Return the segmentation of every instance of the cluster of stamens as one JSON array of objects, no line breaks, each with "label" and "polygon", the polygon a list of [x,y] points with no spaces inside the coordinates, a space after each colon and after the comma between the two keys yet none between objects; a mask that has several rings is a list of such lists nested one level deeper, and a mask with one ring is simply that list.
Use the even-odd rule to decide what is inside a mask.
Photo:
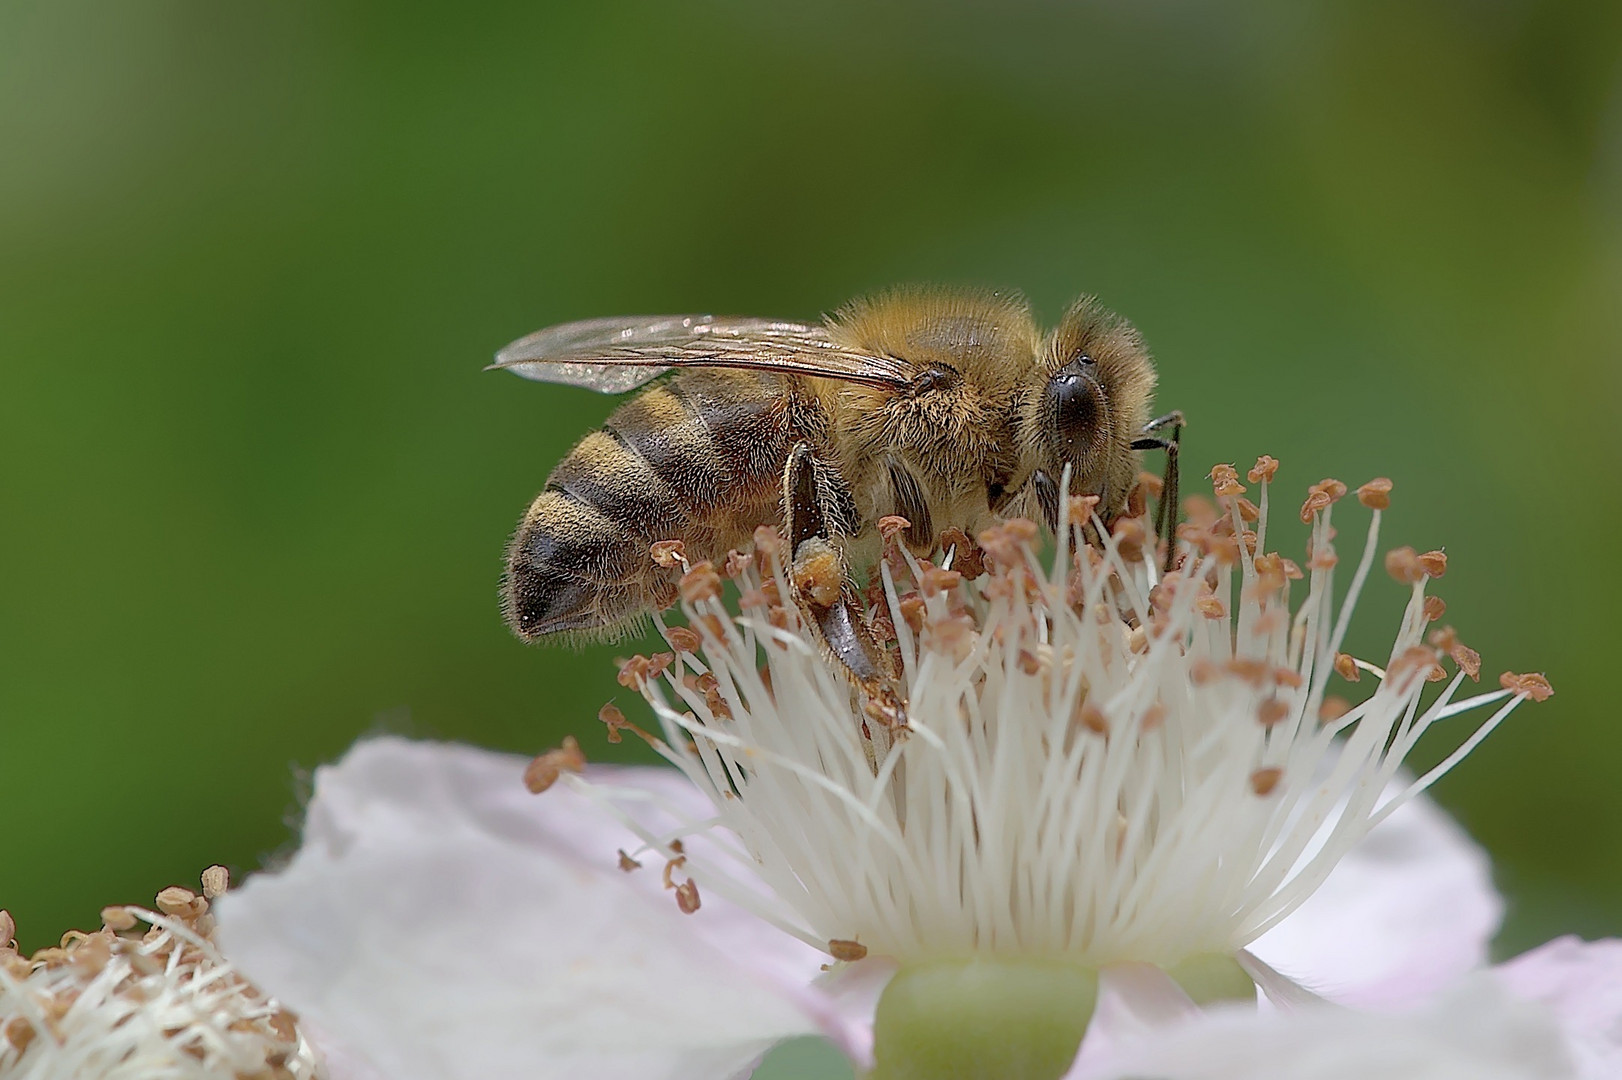
[{"label": "cluster of stamens", "polygon": [[[628,731],[648,742],[709,797],[711,813],[668,831],[651,831],[627,805],[650,796],[590,780],[574,741],[532,765],[532,791],[565,778],[636,830],[645,847],[619,858],[631,870],[644,850],[660,854],[682,910],[695,910],[701,884],[843,961],[875,952],[901,959],[994,952],[1062,954],[1089,965],[1132,960],[1171,966],[1204,953],[1232,955],[1293,911],[1364,834],[1452,767],[1521,702],[1552,693],[1543,676],[1505,674],[1499,690],[1455,701],[1463,680],[1479,678],[1480,658],[1438,621],[1446,607],[1424,590],[1447,569],[1443,552],[1391,551],[1384,566],[1410,593],[1389,658],[1380,666],[1342,652],[1352,606],[1372,569],[1391,482],[1375,479],[1355,492],[1372,521],[1342,605],[1334,605],[1334,508],[1350,491],[1334,479],[1312,485],[1300,512],[1312,535],[1301,565],[1267,548],[1268,494],[1279,463],[1265,456],[1244,477],[1260,489],[1253,504],[1234,466],[1213,469],[1213,499],[1191,498],[1176,536],[1176,570],[1161,576],[1165,550],[1145,512],[1155,484],[1145,477],[1118,520],[1102,521],[1095,497],[1067,498],[1055,557],[1041,559],[1037,526],[1014,519],[980,534],[942,536],[938,564],[900,545],[907,521],[882,520],[883,554],[863,593],[868,625],[898,673],[893,687],[859,689],[821,646],[793,598],[824,592],[843,570],[796,558],[787,572],[775,529],[757,530],[754,551],[690,565],[678,541],[654,545],[655,560],[678,571],[686,626],[659,624],[670,650],[624,661],[619,681],[653,706],[658,731],[644,731],[611,704],[601,712],[612,742]],[[1498,702],[1440,765],[1414,780],[1399,772],[1405,755],[1432,724]],[[1329,691],[1369,675],[1374,690],[1356,703]],[[714,841],[701,862],[680,839],[701,832]],[[737,589],[736,614],[724,601],[728,581]],[[1447,684],[1424,702],[1427,682]]]},{"label": "cluster of stamens", "polygon": [[0,1075],[29,1080],[137,1080],[157,1076],[203,1080],[311,1080],[326,1075],[317,1053],[300,1032],[294,1015],[247,982],[224,961],[214,945],[210,901],[224,893],[228,883],[225,868],[216,866],[203,873],[201,894],[176,885],[159,892],[154,910],[117,905],[102,910],[103,926],[94,932],[68,931],[57,945],[23,955],[16,948],[12,918],[0,910]]}]

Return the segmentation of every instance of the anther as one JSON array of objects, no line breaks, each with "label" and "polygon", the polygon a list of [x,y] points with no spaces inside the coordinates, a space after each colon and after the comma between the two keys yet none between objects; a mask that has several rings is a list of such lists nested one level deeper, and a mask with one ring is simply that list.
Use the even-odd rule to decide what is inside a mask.
[{"label": "anther", "polygon": [[1284,702],[1275,698],[1263,702],[1258,706],[1257,717],[1260,724],[1265,728],[1271,728],[1288,717],[1291,711],[1289,706]]},{"label": "anther", "polygon": [[1147,533],[1142,522],[1135,518],[1124,517],[1116,521],[1111,531],[1122,559],[1130,564],[1143,562],[1144,546],[1147,542]]},{"label": "anther", "polygon": [[1390,505],[1390,493],[1393,487],[1391,479],[1381,477],[1374,479],[1364,484],[1357,489],[1357,497],[1360,503],[1368,508],[1376,510],[1387,510]]},{"label": "anther", "polygon": [[1323,700],[1318,711],[1319,720],[1324,723],[1329,723],[1339,719],[1351,711],[1351,705],[1347,700],[1338,696],[1326,696]]},{"label": "anther", "polygon": [[700,635],[689,627],[683,626],[672,626],[667,629],[666,639],[675,651],[687,654],[696,654],[702,642]]},{"label": "anther", "polygon": [[866,957],[868,950],[866,946],[854,940],[838,939],[829,939],[827,951],[835,960],[843,962],[856,962]]},{"label": "anther", "polygon": [[675,895],[678,907],[681,912],[689,915],[699,911],[701,904],[699,893],[696,884],[691,878],[675,887]]},{"label": "anther", "polygon": [[1417,558],[1420,566],[1427,575],[1432,578],[1439,578],[1445,575],[1447,567],[1447,558],[1444,551],[1437,549],[1420,554]]},{"label": "anther", "polygon": [[942,551],[953,551],[952,569],[960,573],[965,580],[974,581],[986,572],[983,554],[977,545],[960,529],[954,527],[943,532],[938,540]]},{"label": "anther", "polygon": [[878,520],[877,526],[883,540],[887,542],[893,542],[897,536],[905,532],[911,528],[911,522],[905,517],[898,515],[885,515]]},{"label": "anther", "polygon": [[1260,508],[1248,499],[1242,497],[1237,499],[1236,503],[1242,519],[1247,522],[1257,522],[1260,517]]},{"label": "anther", "polygon": [[620,870],[628,873],[640,868],[642,864],[630,856],[622,849],[618,849],[617,854],[618,858],[617,865]]},{"label": "anther", "polygon": [[1344,653],[1337,653],[1334,660],[1334,670],[1345,680],[1353,683],[1360,681],[1361,673],[1355,660],[1351,655]]},{"label": "anther", "polygon": [[[587,760],[573,736],[565,736],[560,748],[547,751],[533,759],[525,769],[523,775],[523,782],[530,793],[539,794],[553,786],[563,772],[582,773]],[[613,706],[604,706],[605,711]]]},{"label": "anther", "polygon": [[213,900],[224,894],[229,889],[229,872],[226,867],[219,865],[213,865],[204,870],[201,876],[201,883],[203,887],[203,894],[206,899]]},{"label": "anther", "polygon": [[[137,925],[137,918],[126,906],[117,905],[103,908],[100,914],[103,926],[116,933],[131,930]],[[0,925],[0,937],[4,937],[4,927]]]},{"label": "anther", "polygon": [[1506,672],[1500,676],[1500,685],[1514,694],[1527,697],[1536,702],[1542,702],[1552,696],[1554,692],[1547,678],[1541,673],[1518,674]]},{"label": "anther", "polygon": [[751,567],[754,561],[752,556],[732,548],[726,553],[721,572],[728,578],[735,581],[740,580]]},{"label": "anther", "polygon": [[1282,769],[1278,767],[1265,767],[1255,770],[1250,777],[1250,784],[1253,791],[1258,797],[1264,797],[1272,793],[1276,788],[1282,776]]},{"label": "anther", "polygon": [[1238,482],[1238,474],[1236,468],[1230,464],[1219,464],[1214,466],[1210,474],[1213,484],[1213,492],[1218,499],[1244,494],[1247,489]]},{"label": "anther", "polygon": [[1255,464],[1247,473],[1247,479],[1252,483],[1265,483],[1271,481],[1278,471],[1280,464],[1278,460],[1269,455],[1260,455]]},{"label": "anther", "polygon": [[680,582],[680,594],[683,600],[690,604],[717,600],[722,596],[721,580],[712,562],[705,560],[693,565],[683,576]]},{"label": "anther", "polygon": [[1314,490],[1309,495],[1302,505],[1300,513],[1301,522],[1310,524],[1317,513],[1329,507],[1333,501],[1326,492]]},{"label": "anther", "polygon": [[650,544],[650,554],[656,564],[667,569],[681,568],[685,572],[689,566],[685,553],[684,541],[679,540],[660,540]]},{"label": "anther", "polygon": [[1425,577],[1426,572],[1418,556],[1412,547],[1404,546],[1388,552],[1385,557],[1385,567],[1389,575],[1398,581],[1407,584],[1416,584]]},{"label": "anther", "polygon": [[1426,595],[1423,602],[1423,613],[1426,620],[1432,622],[1440,620],[1447,610],[1447,605],[1439,596]]}]

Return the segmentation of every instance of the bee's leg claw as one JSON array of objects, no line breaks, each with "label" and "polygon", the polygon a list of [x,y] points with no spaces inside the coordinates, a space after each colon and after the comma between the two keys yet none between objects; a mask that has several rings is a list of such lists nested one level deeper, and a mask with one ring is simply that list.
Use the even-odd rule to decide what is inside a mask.
[{"label": "bee's leg claw", "polygon": [[819,465],[809,444],[800,443],[791,452],[783,474],[785,530],[791,562],[789,573],[800,609],[816,628],[831,654],[847,669],[853,680],[871,695],[893,696],[888,689],[894,680],[887,656],[869,630],[836,542],[843,535],[837,504],[838,476],[826,462]]}]

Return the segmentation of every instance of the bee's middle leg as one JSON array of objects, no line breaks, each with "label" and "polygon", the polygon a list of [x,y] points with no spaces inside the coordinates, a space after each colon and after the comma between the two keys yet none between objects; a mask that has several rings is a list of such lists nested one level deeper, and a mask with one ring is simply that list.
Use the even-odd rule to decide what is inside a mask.
[{"label": "bee's middle leg", "polygon": [[848,574],[839,544],[853,522],[846,521],[851,511],[839,505],[843,481],[833,464],[818,460],[808,443],[798,443],[788,457],[783,480],[784,531],[790,560],[789,574],[799,608],[818,631],[828,649],[862,688],[874,696],[887,695],[895,679],[886,654],[872,635],[859,604],[858,593]]}]

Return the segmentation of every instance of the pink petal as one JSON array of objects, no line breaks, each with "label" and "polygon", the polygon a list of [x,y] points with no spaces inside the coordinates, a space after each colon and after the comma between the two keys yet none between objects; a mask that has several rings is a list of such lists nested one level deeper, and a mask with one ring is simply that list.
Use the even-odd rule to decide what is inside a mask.
[{"label": "pink petal", "polygon": [[1487,962],[1487,947],[1501,920],[1502,904],[1491,883],[1490,864],[1484,852],[1435,804],[1421,796],[1396,811],[1343,859],[1318,891],[1284,921],[1251,944],[1248,950],[1273,968],[1332,1001],[1368,1007],[1399,1008],[1422,1000]]},{"label": "pink petal", "polygon": [[1423,1012],[1403,1015],[1367,1013],[1324,1005],[1285,1012],[1262,1012],[1238,1005],[1218,1008],[1185,1023],[1159,1030],[1153,1039],[1138,1039],[1106,1057],[1080,1060],[1068,1080],[1122,1080],[1154,1076],[1155,1080],[1563,1080],[1574,1075],[1553,1020],[1541,1010],[1516,1000],[1484,981],[1458,990]]},{"label": "pink petal", "polygon": [[1157,966],[1140,963],[1118,963],[1104,966],[1100,972],[1098,1003],[1079,1050],[1073,1073],[1082,1074],[1095,1067],[1105,1067],[1126,1047],[1134,1045],[1140,1040],[1157,1038],[1161,1032],[1186,1022],[1198,1014],[1198,1009],[1182,988]]},{"label": "pink petal", "polygon": [[[246,974],[330,1035],[361,1072],[367,1066],[396,1080],[584,1077],[695,1080],[745,1074],[758,1056],[776,1040],[819,1031],[825,1019],[805,990],[826,957],[710,894],[695,915],[682,915],[660,881],[660,859],[629,875],[616,868],[616,849],[635,850],[636,839],[563,783],[538,797],[521,786],[524,759],[457,746],[384,738],[358,744],[339,764],[319,769],[301,850],[284,869],[256,875],[217,906],[224,951]],[[701,795],[668,770],[624,768],[598,774],[612,785],[655,798],[631,809],[638,819],[656,823],[672,809],[703,818]]]},{"label": "pink petal", "polygon": [[1584,1080],[1609,1080],[1622,1075],[1622,940],[1610,939],[1587,943],[1571,935],[1550,942],[1495,968],[1495,977],[1516,996],[1551,1008],[1564,1032]]}]

